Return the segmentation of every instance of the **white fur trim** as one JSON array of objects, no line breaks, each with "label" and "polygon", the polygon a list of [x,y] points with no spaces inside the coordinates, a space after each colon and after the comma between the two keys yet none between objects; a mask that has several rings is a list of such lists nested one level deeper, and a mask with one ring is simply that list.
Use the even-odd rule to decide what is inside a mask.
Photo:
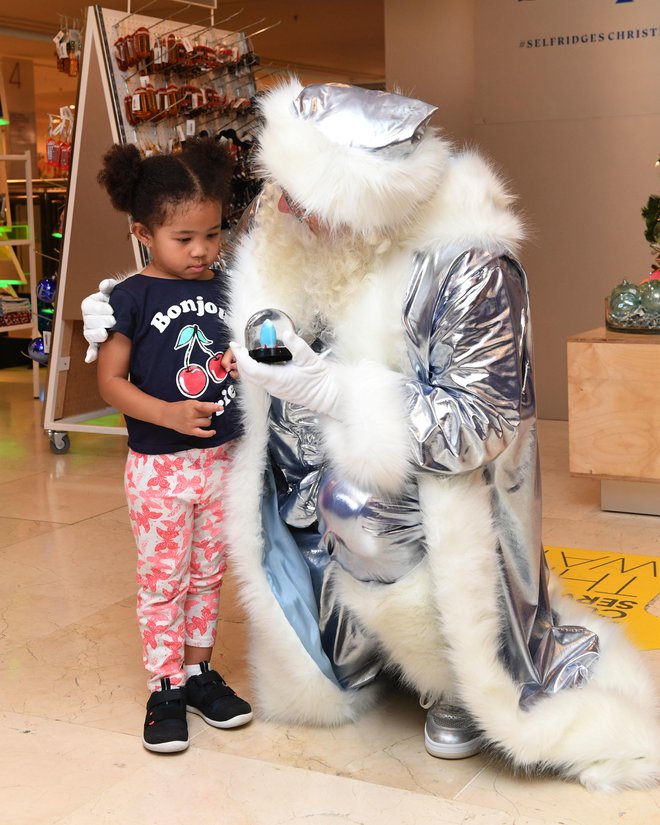
[{"label": "white fur trim", "polygon": [[559,610],[559,623],[586,625],[598,633],[602,652],[590,681],[584,687],[569,689],[541,699],[525,712],[518,707],[519,691],[497,656],[499,629],[497,603],[496,538],[489,519],[490,507],[487,488],[475,475],[470,479],[450,481],[427,477],[420,481],[421,506],[425,515],[430,567],[443,633],[451,646],[448,653],[457,682],[458,694],[492,743],[508,755],[519,769],[528,770],[549,767],[580,780],[585,786],[606,790],[650,786],[660,777],[660,759],[655,700],[649,679],[636,652],[620,633],[618,628],[573,602],[561,598],[552,605]]},{"label": "white fur trim", "polygon": [[430,129],[407,157],[396,158],[374,151],[337,144],[325,137],[313,124],[297,115],[293,103],[303,87],[295,78],[265,93],[259,104],[265,123],[258,142],[257,163],[264,173],[281,186],[307,211],[319,216],[334,228],[347,225],[356,233],[367,234],[388,230],[407,222],[417,207],[429,199],[438,186],[449,156],[449,146]]},{"label": "white fur trim", "polygon": [[290,722],[333,726],[353,720],[375,701],[376,690],[345,691],[326,677],[306,652],[271,591],[262,562],[264,537],[261,528],[260,502],[266,458],[268,398],[261,390],[243,384],[239,401],[244,408],[245,435],[238,448],[227,482],[226,509],[226,532],[232,568],[241,584],[238,592],[250,618],[250,638],[249,659],[252,672],[252,687],[256,709],[262,717]]},{"label": "white fur trim", "polygon": [[245,236],[233,251],[234,257],[229,271],[230,317],[228,321],[235,339],[240,343],[245,343],[244,338],[245,325],[248,319],[256,312],[268,307],[277,307],[277,302],[269,292],[267,278],[262,276],[260,263],[255,256],[254,246],[250,238]]},{"label": "white fur trim", "polygon": [[405,388],[406,377],[373,362],[362,362],[354,366],[335,370],[339,385],[340,421],[329,419],[324,423],[324,436],[328,453],[334,466],[363,489],[376,489],[385,493],[399,491],[410,471],[412,455],[408,433]]},{"label": "white fur trim", "polygon": [[420,250],[438,246],[443,247],[446,255],[457,254],[471,248],[487,249],[494,254],[505,252],[515,253],[525,236],[523,221],[511,210],[515,199],[508,191],[504,183],[490,164],[475,152],[465,152],[450,159],[441,185],[411,228],[409,243],[417,245]]},{"label": "white fur trim", "polygon": [[333,581],[344,602],[349,605],[363,626],[370,628],[379,640],[382,652],[390,668],[395,669],[402,680],[430,702],[444,695],[453,695],[454,686],[450,665],[444,653],[444,645],[437,618],[427,561],[426,559],[401,580],[388,585],[372,584],[359,581],[340,568],[336,569]]}]

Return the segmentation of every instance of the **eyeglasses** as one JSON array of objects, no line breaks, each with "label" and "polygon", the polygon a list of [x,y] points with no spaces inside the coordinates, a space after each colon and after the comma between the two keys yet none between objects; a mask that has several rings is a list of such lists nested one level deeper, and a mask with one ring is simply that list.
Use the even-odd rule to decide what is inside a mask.
[{"label": "eyeglasses", "polygon": [[297,220],[302,222],[309,216],[306,210],[294,200],[291,197],[283,188],[282,190],[282,196],[290,212]]}]

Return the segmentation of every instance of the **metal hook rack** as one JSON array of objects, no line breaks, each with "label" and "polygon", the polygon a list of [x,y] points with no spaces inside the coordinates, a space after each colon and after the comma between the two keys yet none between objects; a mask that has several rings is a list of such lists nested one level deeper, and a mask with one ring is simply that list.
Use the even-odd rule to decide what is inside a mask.
[{"label": "metal hook rack", "polygon": [[132,17],[140,13],[158,1],[156,0],[149,0],[149,2],[133,12],[128,13],[125,17],[121,18],[120,20],[113,24],[113,29],[115,29],[122,23]]}]

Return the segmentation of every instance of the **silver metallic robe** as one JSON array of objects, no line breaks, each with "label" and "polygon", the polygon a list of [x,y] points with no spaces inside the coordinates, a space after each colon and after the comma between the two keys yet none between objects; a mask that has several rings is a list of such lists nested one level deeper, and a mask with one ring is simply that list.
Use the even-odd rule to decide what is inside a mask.
[{"label": "silver metallic robe", "polygon": [[[359,580],[383,587],[403,577],[422,561],[426,551],[416,480],[424,472],[451,475],[480,471],[489,489],[493,521],[498,539],[500,627],[500,656],[512,678],[520,685],[520,703],[523,708],[543,694],[584,683],[598,654],[598,636],[583,627],[557,626],[550,608],[541,538],[540,492],[531,339],[526,278],[519,264],[509,257],[472,249],[449,261],[433,253],[416,254],[402,315],[410,364],[409,397],[409,430],[415,466],[405,490],[392,499],[381,499],[341,478],[324,461],[316,416],[298,407],[272,399],[270,446],[279,514],[297,543],[311,574],[318,615],[311,608],[304,613],[318,623],[321,644],[339,684],[350,690],[372,681],[383,667],[375,638],[357,624],[333,592],[330,572],[337,563]],[[306,620],[291,621],[301,602],[281,580],[273,588],[293,626],[299,628]],[[332,348],[332,332],[326,328],[316,343],[318,349]],[[272,583],[278,581],[279,571],[270,568],[268,552],[264,562]],[[277,541],[266,523],[266,541]],[[296,574],[288,576],[295,590]]]}]

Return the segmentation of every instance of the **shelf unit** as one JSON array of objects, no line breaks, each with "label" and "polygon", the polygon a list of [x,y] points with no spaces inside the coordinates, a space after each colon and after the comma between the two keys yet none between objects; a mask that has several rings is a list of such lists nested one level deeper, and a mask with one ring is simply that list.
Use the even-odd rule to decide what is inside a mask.
[{"label": "shelf unit", "polygon": [[[0,163],[14,162],[23,162],[25,166],[26,196],[28,239],[10,239],[0,240],[0,247],[27,247],[29,271],[28,275],[31,309],[31,322],[18,325],[0,326],[0,332],[7,332],[25,329],[31,329],[33,339],[39,336],[37,313],[38,309],[36,280],[37,274],[35,239],[35,226],[32,181],[32,161],[31,154],[28,149],[24,154],[0,154]],[[40,365],[34,360],[32,364],[33,396],[37,400],[40,396]]]}]

